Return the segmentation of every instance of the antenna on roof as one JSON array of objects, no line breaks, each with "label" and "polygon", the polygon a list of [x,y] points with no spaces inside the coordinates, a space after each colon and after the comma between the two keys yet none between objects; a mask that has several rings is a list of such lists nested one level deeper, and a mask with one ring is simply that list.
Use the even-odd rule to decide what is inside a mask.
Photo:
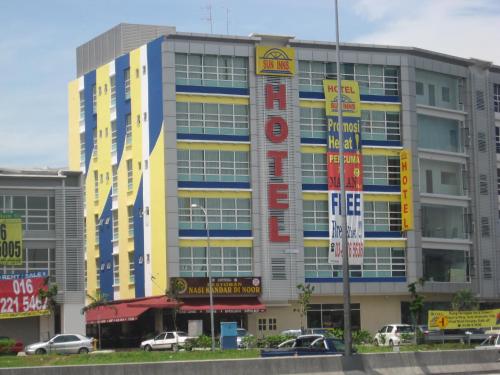
[{"label": "antenna on roof", "polygon": [[212,8],[212,4],[210,3],[206,6],[202,8],[208,12],[208,14],[207,16],[202,18],[202,20],[207,21],[210,23],[210,33],[214,34],[213,33],[213,25]]}]

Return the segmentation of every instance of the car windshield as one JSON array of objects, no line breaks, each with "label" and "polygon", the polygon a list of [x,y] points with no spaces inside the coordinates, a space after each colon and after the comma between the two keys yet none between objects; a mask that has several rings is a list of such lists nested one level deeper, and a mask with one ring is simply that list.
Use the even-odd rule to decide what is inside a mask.
[{"label": "car windshield", "polygon": [[398,326],[396,332],[401,333],[413,333],[413,328],[410,326]]},{"label": "car windshield", "polygon": [[245,336],[247,332],[245,329],[237,329],[237,336]]}]

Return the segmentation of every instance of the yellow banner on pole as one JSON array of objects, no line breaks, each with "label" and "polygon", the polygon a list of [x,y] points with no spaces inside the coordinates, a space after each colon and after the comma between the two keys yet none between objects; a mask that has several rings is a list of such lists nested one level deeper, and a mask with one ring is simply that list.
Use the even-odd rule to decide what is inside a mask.
[{"label": "yellow banner on pole", "polygon": [[402,150],[400,153],[400,177],[401,199],[402,230],[404,231],[413,230],[413,209],[412,194],[412,182],[411,155],[408,150]]},{"label": "yellow banner on pole", "polygon": [[428,315],[428,329],[449,329],[472,328],[483,328],[494,327],[500,325],[500,309],[494,309],[496,310],[460,311],[451,311],[429,310]]},{"label": "yellow banner on pole", "polygon": [[23,262],[23,242],[22,244],[23,236],[23,232],[22,221],[20,217],[13,213],[0,213],[0,265],[21,265]]}]

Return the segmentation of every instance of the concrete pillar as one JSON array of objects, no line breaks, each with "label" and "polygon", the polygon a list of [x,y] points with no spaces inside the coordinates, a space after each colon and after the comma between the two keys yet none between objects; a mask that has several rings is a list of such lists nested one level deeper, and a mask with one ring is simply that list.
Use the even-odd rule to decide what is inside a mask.
[{"label": "concrete pillar", "polygon": [[163,332],[164,328],[163,321],[163,310],[161,309],[155,309],[154,313],[155,323],[155,332]]},{"label": "concrete pillar", "polygon": [[61,307],[61,333],[71,333],[85,335],[86,331],[85,326],[85,315],[81,313],[82,304],[76,304],[64,303]]}]

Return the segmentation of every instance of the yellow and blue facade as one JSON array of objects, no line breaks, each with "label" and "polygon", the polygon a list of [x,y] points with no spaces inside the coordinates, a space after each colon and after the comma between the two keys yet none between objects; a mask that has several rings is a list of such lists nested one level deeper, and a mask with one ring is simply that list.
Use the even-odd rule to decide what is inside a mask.
[{"label": "yellow and blue facade", "polygon": [[[207,248],[212,250],[213,277],[259,277],[262,281],[261,297],[268,311],[248,314],[242,323],[255,332],[264,333],[299,327],[300,321],[293,308],[297,302],[297,283],[311,283],[316,289],[307,323],[310,328],[340,326],[342,269],[328,262],[329,237],[326,159],[327,139],[323,79],[335,79],[335,49],[327,43],[298,41],[293,38],[259,35],[243,38],[178,33],[173,29],[156,39],[136,42],[136,46],[105,63],[92,55],[79,57],[79,77],[69,85],[69,111],[70,167],[85,171],[87,292],[92,296],[101,293],[114,300],[164,295],[171,277],[207,277]],[[486,241],[467,230],[465,223],[454,221],[429,231],[424,215],[433,209],[451,217],[457,211],[475,216],[471,192],[460,187],[471,182],[455,172],[468,165],[467,148],[455,146],[465,139],[451,140],[472,115],[467,107],[460,106],[458,92],[469,75],[469,61],[458,59],[451,61],[429,51],[419,61],[411,49],[346,46],[341,70],[344,79],[359,81],[361,96],[365,258],[362,265],[351,267],[354,321],[359,327],[375,331],[386,323],[395,323],[409,318],[407,284],[423,277],[429,281],[424,290],[430,303],[447,303],[452,292],[484,283],[472,276],[470,259],[480,257],[477,244]],[[404,203],[412,206],[413,231],[402,231],[400,153],[406,149],[411,160],[411,197]],[[440,100],[423,99],[438,76]],[[438,129],[433,140],[423,135],[431,122]],[[85,48],[99,45],[101,37],[87,43]],[[209,232],[205,228],[205,217],[199,207],[206,208]],[[135,35],[138,31],[126,25],[119,26]],[[428,74],[432,61],[440,68]],[[435,142],[452,142],[440,149]]]}]

